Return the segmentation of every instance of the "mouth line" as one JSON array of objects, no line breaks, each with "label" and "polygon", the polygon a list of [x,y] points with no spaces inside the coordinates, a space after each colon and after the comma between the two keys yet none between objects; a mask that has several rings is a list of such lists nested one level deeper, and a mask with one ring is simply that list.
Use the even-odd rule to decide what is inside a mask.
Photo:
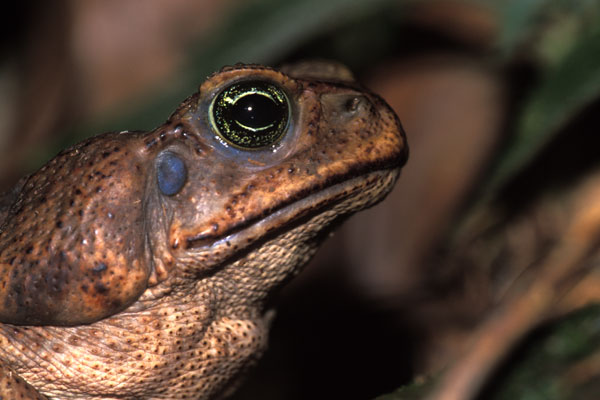
[{"label": "mouth line", "polygon": [[[384,175],[399,169],[398,166],[390,165],[366,171],[351,178],[347,177],[356,173],[348,172],[328,183],[308,194],[300,192],[290,201],[284,202],[271,210],[233,226],[228,231],[217,235],[209,234],[202,234],[186,238],[184,242],[186,249],[210,247],[225,243],[228,246],[237,246],[249,244],[260,237],[265,236],[278,229],[281,225],[288,224],[306,217],[320,214],[326,207],[336,204],[355,195],[358,190],[368,187]],[[243,243],[245,238],[248,243]]]}]

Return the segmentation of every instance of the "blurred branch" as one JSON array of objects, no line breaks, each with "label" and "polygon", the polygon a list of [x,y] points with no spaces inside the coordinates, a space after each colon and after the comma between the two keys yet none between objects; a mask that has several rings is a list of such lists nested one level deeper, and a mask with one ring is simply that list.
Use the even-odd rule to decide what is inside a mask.
[{"label": "blurred branch", "polygon": [[[565,310],[559,306],[572,289],[595,272],[589,258],[598,252],[600,232],[600,172],[593,176],[569,192],[570,196],[570,221],[563,231],[563,235],[539,267],[528,271],[513,285],[513,289],[496,313],[475,333],[473,341],[467,353],[458,359],[454,366],[443,377],[438,388],[428,400],[465,400],[474,398],[498,364],[524,336],[546,319],[556,317],[556,310]],[[595,302],[600,302],[600,292],[589,292],[580,306]]]}]

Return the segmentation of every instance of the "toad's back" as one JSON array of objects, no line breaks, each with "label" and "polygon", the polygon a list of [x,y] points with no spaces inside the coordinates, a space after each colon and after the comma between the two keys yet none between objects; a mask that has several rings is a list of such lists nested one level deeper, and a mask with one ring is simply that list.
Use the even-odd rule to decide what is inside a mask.
[{"label": "toad's back", "polygon": [[407,147],[397,117],[383,101],[354,83],[345,69],[327,64],[305,64],[278,71],[261,66],[237,65],[213,74],[163,125],[151,132],[125,132],[104,134],[67,149],[35,173],[21,181],[1,202],[0,261],[0,398],[39,398],[207,398],[220,397],[231,391],[238,376],[259,357],[265,348],[269,317],[264,307],[267,295],[298,272],[316,250],[328,227],[339,219],[379,201],[389,192],[407,155]]}]

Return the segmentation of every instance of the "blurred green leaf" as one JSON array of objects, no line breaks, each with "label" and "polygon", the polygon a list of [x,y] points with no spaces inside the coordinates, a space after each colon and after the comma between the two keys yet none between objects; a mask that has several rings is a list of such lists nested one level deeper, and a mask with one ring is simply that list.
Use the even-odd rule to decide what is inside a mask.
[{"label": "blurred green leaf", "polygon": [[591,393],[598,394],[600,371],[588,368],[582,373],[574,373],[577,368],[581,371],[582,365],[600,354],[600,305],[594,305],[578,311],[559,320],[546,327],[515,352],[517,356],[494,380],[485,397],[491,400],[557,400],[592,399]]},{"label": "blurred green leaf", "polygon": [[518,47],[523,44],[524,38],[530,37],[533,33],[535,22],[543,7],[547,5],[548,0],[501,0],[490,3],[496,8],[496,11],[499,16],[501,30],[498,39],[498,46],[502,54],[506,57],[511,56]]},{"label": "blurred green leaf", "polygon": [[326,2],[318,0],[254,0],[235,10],[213,33],[205,43],[198,43],[191,50],[187,65],[178,75],[177,81],[170,82],[170,86],[161,92],[149,93],[147,101],[142,101],[134,110],[130,110],[124,115],[115,115],[97,120],[83,126],[76,127],[74,131],[80,133],[68,140],[73,141],[99,132],[123,129],[151,129],[164,121],[179,103],[194,91],[206,77],[223,66],[239,62],[269,64],[276,62],[295,49],[299,44],[324,31],[343,24],[359,16],[375,12],[393,0],[330,0]]},{"label": "blurred green leaf", "polygon": [[594,31],[582,35],[556,64],[543,71],[540,83],[531,94],[517,121],[516,133],[507,146],[491,176],[484,191],[487,196],[492,195],[504,184],[530,162],[546,143],[552,140],[564,125],[593,100],[600,96],[600,26],[596,26]]},{"label": "blurred green leaf", "polygon": [[559,53],[570,46],[577,39],[577,33],[594,28],[597,24],[600,13],[600,3],[596,0],[581,0],[577,1],[565,0],[497,0],[489,3],[498,16],[500,29],[497,45],[504,59],[509,59],[521,50],[538,52],[548,61],[552,61],[552,53]]},{"label": "blurred green leaf", "polygon": [[342,25],[359,16],[374,12],[391,0],[330,0],[326,2],[319,0],[295,0],[291,1],[271,0],[263,0],[253,2],[231,18],[215,36],[213,42],[205,47],[195,58],[193,64],[206,66],[211,72],[225,64],[240,62],[269,62],[283,57],[301,43],[323,31]]}]

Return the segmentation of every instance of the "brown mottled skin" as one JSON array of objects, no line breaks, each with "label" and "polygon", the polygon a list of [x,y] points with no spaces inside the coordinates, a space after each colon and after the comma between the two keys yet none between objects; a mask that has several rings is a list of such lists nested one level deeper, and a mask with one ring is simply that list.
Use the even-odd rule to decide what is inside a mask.
[{"label": "brown mottled skin", "polygon": [[[327,229],[344,217],[381,200],[392,188],[408,151],[398,118],[380,98],[358,86],[344,68],[323,63],[284,67],[283,72],[260,66],[242,65],[228,67],[209,77],[195,94],[186,99],[165,124],[152,131],[109,133],[93,137],[58,154],[38,171],[22,180],[0,202],[0,399],[202,399],[226,397],[246,367],[253,365],[265,348],[270,314],[265,306],[270,293],[294,276],[315,252]],[[270,81],[283,89],[291,103],[291,121],[283,138],[273,147],[255,150],[237,150],[217,139],[206,112],[211,101],[228,83],[250,79]],[[184,186],[175,195],[165,196],[157,186],[157,160],[165,150],[178,155],[188,168]]]}]

